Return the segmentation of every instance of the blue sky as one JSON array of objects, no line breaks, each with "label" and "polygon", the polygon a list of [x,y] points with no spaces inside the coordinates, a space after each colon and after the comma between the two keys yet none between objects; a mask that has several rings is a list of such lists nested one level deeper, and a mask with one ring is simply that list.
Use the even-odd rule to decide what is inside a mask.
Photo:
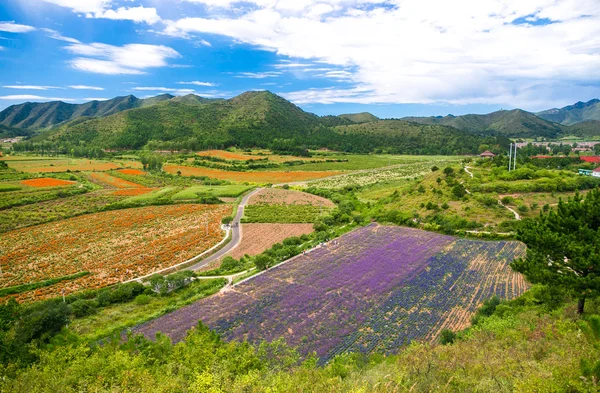
[{"label": "blue sky", "polygon": [[130,94],[143,97],[166,93],[228,98],[249,90],[269,90],[288,98],[306,110],[322,115],[369,111],[381,117],[392,117],[479,113],[518,107],[533,111],[568,105],[600,96],[600,2],[594,0],[412,0],[158,0],[3,0],[0,6],[0,109],[24,101],[62,100],[75,103]]}]

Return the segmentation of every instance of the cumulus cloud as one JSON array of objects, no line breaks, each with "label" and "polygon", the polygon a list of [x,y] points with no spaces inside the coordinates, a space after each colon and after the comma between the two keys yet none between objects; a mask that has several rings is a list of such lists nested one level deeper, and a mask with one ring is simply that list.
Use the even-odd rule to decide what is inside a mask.
[{"label": "cumulus cloud", "polygon": [[146,8],[142,6],[134,7],[120,7],[116,9],[111,9],[112,0],[42,0],[42,1],[70,9],[74,12],[84,15],[89,18],[99,18],[117,20],[130,20],[137,23],[142,23],[155,24],[161,20],[155,8]]},{"label": "cumulus cloud", "polygon": [[[505,103],[517,105],[531,103],[532,90],[544,95],[535,97],[540,104],[559,99],[557,83],[568,84],[573,87],[599,83],[600,51],[600,3],[596,0],[470,0],[443,1],[435,0],[252,0],[248,2],[205,0],[188,0],[211,7],[231,8],[240,7],[244,12],[225,11],[201,18],[184,18],[166,23],[165,34],[192,38],[196,34],[217,34],[294,59],[294,63],[321,62],[336,69],[320,76],[354,83],[353,87],[301,91],[287,95],[298,103],[309,102],[414,103]],[[266,77],[264,73],[246,73],[236,77]],[[317,16],[306,11],[320,4]],[[253,3],[250,7],[242,7],[244,3]]]},{"label": "cumulus cloud", "polygon": [[13,21],[4,21],[0,22],[0,31],[8,32],[13,33],[25,33],[30,32],[36,30],[36,28],[32,26],[17,24]]},{"label": "cumulus cloud", "polygon": [[80,56],[70,61],[71,66],[76,69],[89,72],[102,74],[123,75],[127,74],[134,75],[144,74],[146,69],[167,66],[167,59],[180,57],[179,53],[171,48],[162,45],[130,44],[122,46],[116,46],[100,43],[94,43],[90,44],[75,44],[67,46],[66,50],[76,55]]},{"label": "cumulus cloud", "polygon": [[146,8],[142,6],[130,8],[121,7],[116,10],[112,10],[112,9],[101,12],[87,14],[88,17],[109,19],[116,20],[130,20],[137,23],[141,23],[144,22],[150,24],[154,24],[161,21],[161,18],[159,17],[155,8]]}]

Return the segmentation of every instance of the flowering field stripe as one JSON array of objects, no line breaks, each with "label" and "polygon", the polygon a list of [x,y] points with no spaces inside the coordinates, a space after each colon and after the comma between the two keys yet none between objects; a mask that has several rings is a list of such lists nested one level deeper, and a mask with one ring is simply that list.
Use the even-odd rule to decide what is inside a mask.
[{"label": "flowering field stripe", "polygon": [[293,262],[278,266],[240,284],[233,289],[173,312],[137,328],[137,332],[153,338],[157,331],[163,331],[176,341],[183,340],[187,331],[200,320],[228,340],[247,340],[254,343],[284,338],[288,344],[298,347],[305,356],[314,350],[323,364],[337,354],[350,351],[371,352],[376,350],[389,353],[414,340],[432,340],[443,327],[463,328],[478,306],[493,294],[507,299],[520,295],[527,287],[522,278],[511,270],[507,263],[524,253],[524,246],[517,242],[490,242],[466,240],[413,229],[372,224],[349,233],[338,239],[338,244],[330,244],[295,258]]},{"label": "flowering field stripe", "polygon": [[91,214],[3,233],[0,239],[0,248],[4,251],[0,258],[0,263],[3,273],[0,277],[0,288],[33,283],[89,270],[91,275],[22,293],[15,296],[20,301],[38,300],[59,295],[63,288],[67,294],[82,289],[97,288],[132,279],[162,269],[170,267],[197,255],[218,243],[223,237],[220,220],[231,213],[231,205],[187,205],[152,206]]},{"label": "flowering field stripe", "polygon": [[58,283],[64,281],[74,280],[88,275],[91,273],[86,271],[87,272],[82,272],[71,275],[56,278],[42,281],[37,283],[25,284],[0,289],[0,297],[15,294],[21,293],[53,285]]},{"label": "flowering field stripe", "polygon": [[32,187],[50,187],[67,186],[71,186],[77,183],[74,181],[69,181],[60,179],[48,178],[38,178],[34,179],[22,180],[21,184]]}]

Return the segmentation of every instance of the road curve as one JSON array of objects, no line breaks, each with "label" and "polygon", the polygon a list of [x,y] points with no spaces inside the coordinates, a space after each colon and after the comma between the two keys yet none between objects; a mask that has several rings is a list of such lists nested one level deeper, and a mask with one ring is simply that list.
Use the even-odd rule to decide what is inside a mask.
[{"label": "road curve", "polygon": [[244,209],[249,199],[262,189],[258,188],[247,194],[244,195],[237,209],[237,212],[231,224],[231,240],[225,246],[215,253],[193,265],[186,267],[185,270],[198,270],[212,262],[216,261],[223,257],[233,249],[239,245],[242,237],[242,228],[240,224],[241,219],[244,213]]}]

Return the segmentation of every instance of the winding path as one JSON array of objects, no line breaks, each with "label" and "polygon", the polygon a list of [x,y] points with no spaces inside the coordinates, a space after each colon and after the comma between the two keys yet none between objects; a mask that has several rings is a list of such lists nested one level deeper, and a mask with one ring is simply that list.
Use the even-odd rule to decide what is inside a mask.
[{"label": "winding path", "polygon": [[231,240],[225,246],[215,253],[199,262],[185,268],[185,270],[198,270],[212,262],[216,261],[223,257],[232,250],[238,246],[242,238],[242,227],[240,223],[242,216],[243,216],[245,207],[251,197],[262,189],[258,188],[244,196],[238,206],[236,215],[231,223]]}]

